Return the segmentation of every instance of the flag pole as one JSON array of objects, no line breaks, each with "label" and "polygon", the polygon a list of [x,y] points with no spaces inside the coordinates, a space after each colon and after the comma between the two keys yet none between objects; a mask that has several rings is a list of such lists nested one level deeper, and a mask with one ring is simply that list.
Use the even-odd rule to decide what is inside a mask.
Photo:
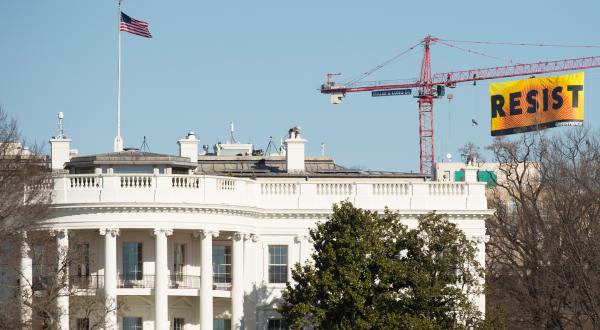
[{"label": "flag pole", "polygon": [[119,152],[123,150],[123,142],[121,136],[121,117],[120,119],[121,113],[121,35],[120,31],[121,13],[121,1],[123,0],[118,0],[118,26],[117,30],[118,34],[118,82],[117,105],[117,130],[115,139],[114,144],[114,151]]}]

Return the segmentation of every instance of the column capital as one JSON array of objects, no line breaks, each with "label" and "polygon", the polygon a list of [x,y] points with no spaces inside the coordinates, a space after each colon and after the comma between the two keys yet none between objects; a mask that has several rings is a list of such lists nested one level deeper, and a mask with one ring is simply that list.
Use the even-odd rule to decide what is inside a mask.
[{"label": "column capital", "polygon": [[259,236],[257,234],[253,233],[244,233],[243,235],[243,239],[246,240],[250,240],[255,243],[259,241]]},{"label": "column capital", "polygon": [[51,237],[62,238],[68,237],[69,231],[66,229],[51,229],[50,232]]},{"label": "column capital", "polygon": [[100,228],[99,231],[100,235],[106,236],[107,235],[114,237],[118,236],[120,233],[120,229],[118,228]]},{"label": "column capital", "polygon": [[240,232],[234,232],[232,236],[232,238],[234,241],[238,241],[243,239],[244,237],[244,233]]},{"label": "column capital", "polygon": [[155,228],[153,231],[154,235],[156,236],[160,235],[171,236],[173,233],[173,229],[161,228]]},{"label": "column capital", "polygon": [[301,243],[302,241],[306,241],[310,243],[314,243],[313,242],[312,238],[308,235],[304,234],[306,235],[296,235],[295,238],[295,242],[297,243]]},{"label": "column capital", "polygon": [[213,230],[209,230],[203,229],[205,230],[200,230],[198,231],[198,235],[202,238],[206,238],[210,236],[214,237],[212,238],[216,238],[220,235],[219,231]]}]

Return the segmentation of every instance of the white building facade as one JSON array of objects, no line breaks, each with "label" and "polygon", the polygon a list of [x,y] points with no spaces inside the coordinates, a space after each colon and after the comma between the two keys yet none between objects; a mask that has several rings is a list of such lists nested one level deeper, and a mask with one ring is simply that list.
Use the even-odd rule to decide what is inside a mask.
[{"label": "white building facade", "polygon": [[[105,329],[278,329],[282,326],[276,309],[286,282],[291,279],[291,266],[310,260],[311,244],[308,230],[331,215],[332,204],[347,200],[364,209],[383,211],[385,207],[398,211],[407,225],[415,226],[418,216],[433,211],[446,215],[479,245],[479,263],[485,264],[485,219],[492,213],[487,207],[484,183],[476,182],[469,168],[465,168],[465,182],[434,182],[421,175],[391,172],[352,171],[337,165],[329,157],[304,157],[305,141],[297,131],[290,130],[286,156],[198,154],[198,141],[193,133],[179,141],[179,156],[160,155],[131,150],[99,155],[71,157],[68,139],[51,139],[54,174],[53,183],[53,215],[44,226],[56,234],[56,246],[60,249],[76,248],[87,255],[68,275],[70,286],[79,289],[79,294],[59,298],[57,303],[65,312],[60,321],[60,329],[85,329],[90,317],[78,314],[76,306],[83,296],[103,295],[107,309],[103,322]],[[20,270],[26,281],[35,282],[29,251],[34,247],[24,247]],[[484,295],[476,299],[482,311],[485,304]],[[117,312],[115,306],[117,301],[127,307]],[[28,315],[24,304],[23,318]]]}]

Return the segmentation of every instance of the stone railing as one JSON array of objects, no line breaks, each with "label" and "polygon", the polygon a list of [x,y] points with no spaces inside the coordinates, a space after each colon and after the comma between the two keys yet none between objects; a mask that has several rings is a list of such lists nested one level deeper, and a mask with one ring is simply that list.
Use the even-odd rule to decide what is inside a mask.
[{"label": "stone railing", "polygon": [[152,176],[143,175],[126,175],[120,177],[121,187],[124,188],[148,188],[152,187]]},{"label": "stone railing", "polygon": [[169,287],[172,289],[199,289],[201,283],[200,276],[180,275],[169,275]]},{"label": "stone railing", "polygon": [[159,174],[153,175],[119,174],[106,174],[102,175],[61,175],[54,177],[54,203],[60,204],[87,203],[159,203],[197,205],[225,205],[266,209],[331,209],[332,204],[347,200],[362,208],[377,209],[389,208],[407,210],[474,210],[487,208],[485,197],[485,183],[471,182],[454,183],[423,181],[400,178],[381,179],[377,178],[259,178],[255,179],[202,175],[177,175]]},{"label": "stone railing", "polygon": [[298,184],[292,183],[261,183],[260,187],[260,191],[262,195],[295,195],[298,191]]},{"label": "stone railing", "polygon": [[235,190],[236,186],[236,180],[227,178],[228,179],[222,178],[218,178],[216,181],[216,186],[218,190]]},{"label": "stone railing", "polygon": [[98,175],[72,175],[69,177],[70,181],[70,188],[100,188],[102,185],[102,177]]},{"label": "stone railing", "polygon": [[196,189],[200,188],[200,178],[199,178],[195,176],[173,176],[172,179],[172,186],[176,188],[189,188]]},{"label": "stone railing", "polygon": [[430,195],[447,195],[445,196],[452,195],[461,195],[465,194],[465,185],[460,183],[446,183],[442,182],[437,184],[429,186],[429,191]]},{"label": "stone railing", "polygon": [[409,192],[410,185],[405,183],[377,183],[372,185],[373,189],[373,195],[407,195]]},{"label": "stone railing", "polygon": [[317,195],[351,195],[353,190],[353,185],[348,183],[319,183],[316,187]]}]

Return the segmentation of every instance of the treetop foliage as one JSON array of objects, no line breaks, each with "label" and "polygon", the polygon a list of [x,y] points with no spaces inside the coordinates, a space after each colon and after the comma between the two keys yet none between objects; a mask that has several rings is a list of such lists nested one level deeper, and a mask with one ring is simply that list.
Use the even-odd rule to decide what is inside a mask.
[{"label": "treetop foliage", "polygon": [[285,302],[279,309],[285,320],[295,329],[309,324],[321,329],[439,329],[463,328],[481,325],[481,316],[473,301],[473,296],[479,292],[483,271],[476,259],[477,250],[474,242],[469,241],[461,230],[443,216],[431,213],[420,217],[415,228],[411,229],[401,222],[399,214],[387,210],[382,214],[356,208],[349,202],[344,202],[339,205],[334,205],[332,217],[309,232],[314,242],[313,262],[303,265],[297,264],[292,272],[293,283],[288,283],[283,295]]}]

